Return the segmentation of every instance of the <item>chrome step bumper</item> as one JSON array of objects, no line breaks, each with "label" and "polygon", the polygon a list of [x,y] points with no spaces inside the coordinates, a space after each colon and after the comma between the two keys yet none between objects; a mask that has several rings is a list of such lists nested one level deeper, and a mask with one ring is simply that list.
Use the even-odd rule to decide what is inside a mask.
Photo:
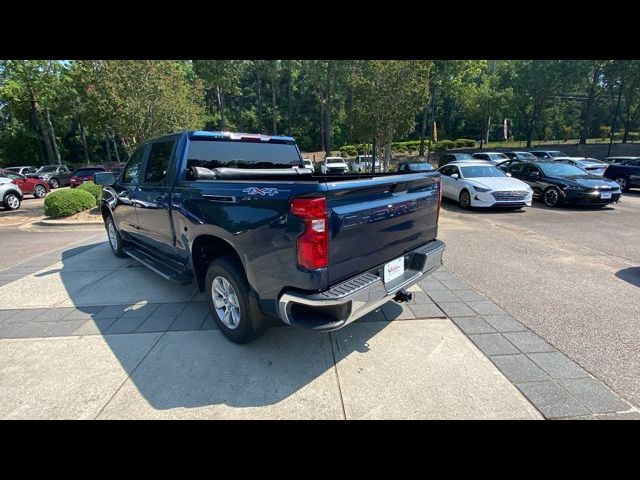
[{"label": "chrome step bumper", "polygon": [[300,326],[319,331],[331,331],[341,328],[374,310],[392,299],[398,291],[405,289],[416,283],[441,266],[445,244],[441,241],[435,240],[405,254],[405,274],[386,285],[383,281],[382,270],[385,265],[381,265],[338,284],[323,292],[309,294],[297,292],[284,292],[278,300],[279,317],[287,324]]}]

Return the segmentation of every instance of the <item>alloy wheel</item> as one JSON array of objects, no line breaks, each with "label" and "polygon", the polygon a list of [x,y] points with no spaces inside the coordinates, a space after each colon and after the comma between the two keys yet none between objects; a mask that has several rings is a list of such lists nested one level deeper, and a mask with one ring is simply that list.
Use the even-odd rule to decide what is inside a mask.
[{"label": "alloy wheel", "polygon": [[18,197],[12,194],[11,194],[6,197],[6,202],[10,209],[13,210],[17,209],[20,205],[20,201]]},{"label": "alloy wheel", "polygon": [[615,180],[618,184],[619,185],[621,190],[624,191],[626,188],[627,182],[625,178],[623,177],[621,177]]},{"label": "alloy wheel", "polygon": [[545,205],[551,207],[555,206],[558,202],[559,198],[559,194],[555,188],[551,188],[544,192],[544,201]]},{"label": "alloy wheel", "polygon": [[241,315],[239,304],[238,297],[232,285],[224,277],[216,276],[212,283],[212,292],[211,292],[216,313],[221,322],[230,329],[236,329],[240,323]]},{"label": "alloy wheel", "polygon": [[37,185],[34,190],[34,193],[35,197],[39,198],[43,198],[46,194],[46,192],[45,188],[41,185]]},{"label": "alloy wheel", "polygon": [[117,234],[114,224],[112,220],[109,220],[108,223],[107,230],[109,241],[113,249],[116,250],[118,249],[118,245]]}]

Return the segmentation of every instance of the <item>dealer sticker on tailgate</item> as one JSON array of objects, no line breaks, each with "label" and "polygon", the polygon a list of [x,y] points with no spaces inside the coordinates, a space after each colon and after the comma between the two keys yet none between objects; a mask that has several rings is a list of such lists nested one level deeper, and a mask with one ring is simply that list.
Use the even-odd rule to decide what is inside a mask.
[{"label": "dealer sticker on tailgate", "polygon": [[384,267],[384,282],[387,283],[403,275],[404,271],[404,256],[387,263]]}]

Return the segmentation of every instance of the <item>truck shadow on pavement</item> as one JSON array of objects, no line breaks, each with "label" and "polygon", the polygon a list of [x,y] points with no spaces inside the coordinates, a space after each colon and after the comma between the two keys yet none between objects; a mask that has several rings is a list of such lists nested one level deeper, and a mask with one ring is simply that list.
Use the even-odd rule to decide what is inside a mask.
[{"label": "truck shadow on pavement", "polygon": [[[132,260],[115,258],[108,245],[103,243],[79,254],[72,249],[63,255],[62,262],[35,275],[37,281],[53,281],[59,278],[68,299],[47,310],[49,314],[58,314],[60,327],[53,336],[101,336],[129,378],[121,387],[101,413],[101,417],[163,417],[162,411],[173,409],[206,407],[207,418],[214,418],[230,407],[266,407],[278,410],[274,416],[306,418],[325,415],[340,404],[334,364],[352,353],[367,353],[369,339],[385,328],[393,317],[402,314],[402,308],[395,304],[386,309],[386,317],[380,309],[357,322],[367,322],[368,336],[349,334],[356,325],[350,325],[336,334],[322,334],[286,326],[279,321],[260,338],[246,345],[237,345],[227,340],[217,328],[204,296],[198,292],[195,284],[183,286],[171,283]],[[86,375],[101,375],[90,365],[85,365]],[[89,283],[78,280],[84,275],[94,275]],[[286,409],[295,403],[296,414]],[[248,410],[246,417],[257,415]]]},{"label": "truck shadow on pavement", "polygon": [[640,287],[640,267],[630,267],[625,269],[620,270],[614,275],[617,277],[637,287]]}]

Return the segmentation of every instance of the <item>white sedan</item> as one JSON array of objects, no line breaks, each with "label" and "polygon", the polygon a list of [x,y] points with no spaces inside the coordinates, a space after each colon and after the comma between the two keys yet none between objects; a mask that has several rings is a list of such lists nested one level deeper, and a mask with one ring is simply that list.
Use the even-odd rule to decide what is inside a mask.
[{"label": "white sedan", "polygon": [[533,192],[530,186],[523,181],[513,178],[495,166],[482,161],[451,162],[438,170],[442,176],[442,193],[444,197],[457,201],[462,208],[477,207],[503,207],[520,208],[526,206],[531,206]]}]

